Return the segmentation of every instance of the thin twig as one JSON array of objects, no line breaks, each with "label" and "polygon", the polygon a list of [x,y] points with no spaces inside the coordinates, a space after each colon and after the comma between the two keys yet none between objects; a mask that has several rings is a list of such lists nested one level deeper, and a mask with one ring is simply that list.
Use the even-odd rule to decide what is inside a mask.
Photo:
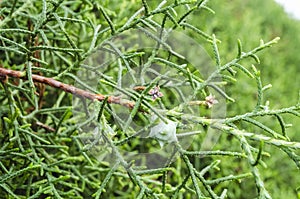
[{"label": "thin twig", "polygon": [[[73,86],[68,84],[63,83],[52,78],[48,78],[40,75],[32,74],[32,80],[35,82],[43,83],[55,88],[58,88],[64,91],[72,94],[79,97],[87,98],[91,100],[93,100],[104,101],[107,96],[101,94],[97,94],[86,91]],[[23,72],[19,71],[2,68],[0,66],[0,76],[4,76],[2,77],[8,76],[21,79],[27,79],[26,73],[24,70]],[[108,96],[108,98],[107,102],[113,104],[119,104],[123,106],[127,107],[131,109],[135,106],[135,102],[123,99],[119,97],[113,96]]]}]

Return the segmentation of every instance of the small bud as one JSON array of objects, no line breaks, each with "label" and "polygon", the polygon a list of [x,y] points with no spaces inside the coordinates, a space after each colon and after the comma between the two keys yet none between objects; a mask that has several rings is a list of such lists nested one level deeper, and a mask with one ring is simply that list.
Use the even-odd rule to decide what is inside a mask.
[{"label": "small bud", "polygon": [[133,90],[138,91],[142,91],[146,89],[146,87],[144,86],[135,86],[133,89]]},{"label": "small bud", "polygon": [[218,100],[215,99],[215,96],[214,96],[210,94],[210,95],[205,98],[205,102],[208,107],[209,108],[210,108],[215,104],[219,103]]}]

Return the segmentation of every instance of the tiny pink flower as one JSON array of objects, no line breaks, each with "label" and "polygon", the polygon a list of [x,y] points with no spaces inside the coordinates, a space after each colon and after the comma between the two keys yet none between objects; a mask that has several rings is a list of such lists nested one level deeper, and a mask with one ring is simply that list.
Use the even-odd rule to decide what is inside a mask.
[{"label": "tiny pink flower", "polygon": [[205,102],[208,107],[209,108],[210,108],[215,104],[219,103],[218,100],[217,100],[214,98],[216,97],[211,94],[205,98]]},{"label": "tiny pink flower", "polygon": [[163,92],[162,94],[159,90],[160,90],[160,87],[158,86],[156,86],[149,91],[149,95],[151,95],[153,100],[154,100],[163,96]]}]

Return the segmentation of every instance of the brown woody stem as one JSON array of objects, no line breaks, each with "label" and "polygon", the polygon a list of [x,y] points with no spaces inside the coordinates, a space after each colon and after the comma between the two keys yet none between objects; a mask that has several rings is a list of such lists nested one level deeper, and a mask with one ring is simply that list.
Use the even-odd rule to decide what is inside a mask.
[{"label": "brown woody stem", "polygon": [[[106,97],[105,95],[92,93],[78,88],[68,84],[63,83],[52,78],[48,78],[43,76],[32,74],[32,81],[37,82],[49,85],[49,86],[61,89],[76,96],[91,99],[89,100],[94,100],[103,101]],[[7,79],[3,77],[8,76],[21,79],[27,79],[27,77],[26,72],[17,71],[3,68],[0,67],[0,74],[3,78],[0,79]],[[108,100],[107,101],[108,103],[117,104],[130,108],[134,107],[135,103],[131,101],[122,99],[119,97],[112,96],[108,96]]]}]

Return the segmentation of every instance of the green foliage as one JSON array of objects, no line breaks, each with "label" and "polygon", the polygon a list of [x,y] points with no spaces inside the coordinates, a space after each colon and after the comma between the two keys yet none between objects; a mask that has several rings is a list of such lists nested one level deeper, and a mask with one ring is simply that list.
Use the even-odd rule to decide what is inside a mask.
[{"label": "green foliage", "polygon": [[[300,163],[299,148],[299,136],[295,133],[299,128],[299,83],[294,84],[300,69],[295,63],[299,63],[295,45],[299,45],[299,28],[299,24],[289,19],[271,1],[225,1],[221,3],[202,1],[128,1],[57,1],[3,0],[0,5],[0,67],[20,72],[14,76],[2,69],[0,73],[1,86],[0,93],[0,192],[2,198],[227,198],[271,198],[296,197]],[[213,71],[207,78],[181,54],[180,49],[166,43],[167,30],[175,30],[190,35],[202,45],[215,60]],[[168,145],[166,153],[170,157],[160,168],[142,168],[137,164],[145,159],[128,161],[120,149],[133,152],[152,151],[155,147]],[[155,43],[155,49],[139,49],[138,45],[127,47],[117,45],[118,36],[124,36],[129,30],[138,30],[147,36],[145,43]],[[211,118],[209,110],[217,104],[212,93],[219,99],[229,105],[226,118]],[[92,93],[106,94],[101,100],[87,101],[78,91],[79,98],[73,98],[70,85],[74,85]],[[92,57],[99,48],[116,55],[115,62],[97,67],[93,61],[107,57]],[[214,147],[203,150],[202,144],[211,129],[219,139]],[[140,89],[121,87],[119,83],[126,78],[135,80]],[[66,84],[56,86],[47,79],[38,80],[36,75],[50,77]],[[160,129],[143,140],[139,136],[145,131],[154,127]],[[100,78],[96,89],[88,80],[96,71]],[[187,150],[180,141],[184,136],[193,141]],[[144,127],[138,131],[130,126],[132,120]],[[119,110],[130,113],[127,119],[118,117]],[[184,89],[187,84],[191,89],[192,98],[188,98]],[[98,157],[107,154],[115,160],[110,162]],[[75,103],[83,104],[84,111],[76,110]],[[201,114],[192,110],[193,105],[198,105]],[[161,70],[155,73],[151,70],[153,65]],[[129,33],[128,38],[135,40],[134,36]],[[282,55],[287,47],[290,53]],[[143,74],[150,74],[150,78],[145,78]],[[289,123],[293,123],[295,127],[291,129]],[[183,99],[179,104],[175,99]],[[135,76],[138,69],[141,75]],[[274,84],[270,90],[269,82]],[[193,128],[191,132],[183,130]]]}]

